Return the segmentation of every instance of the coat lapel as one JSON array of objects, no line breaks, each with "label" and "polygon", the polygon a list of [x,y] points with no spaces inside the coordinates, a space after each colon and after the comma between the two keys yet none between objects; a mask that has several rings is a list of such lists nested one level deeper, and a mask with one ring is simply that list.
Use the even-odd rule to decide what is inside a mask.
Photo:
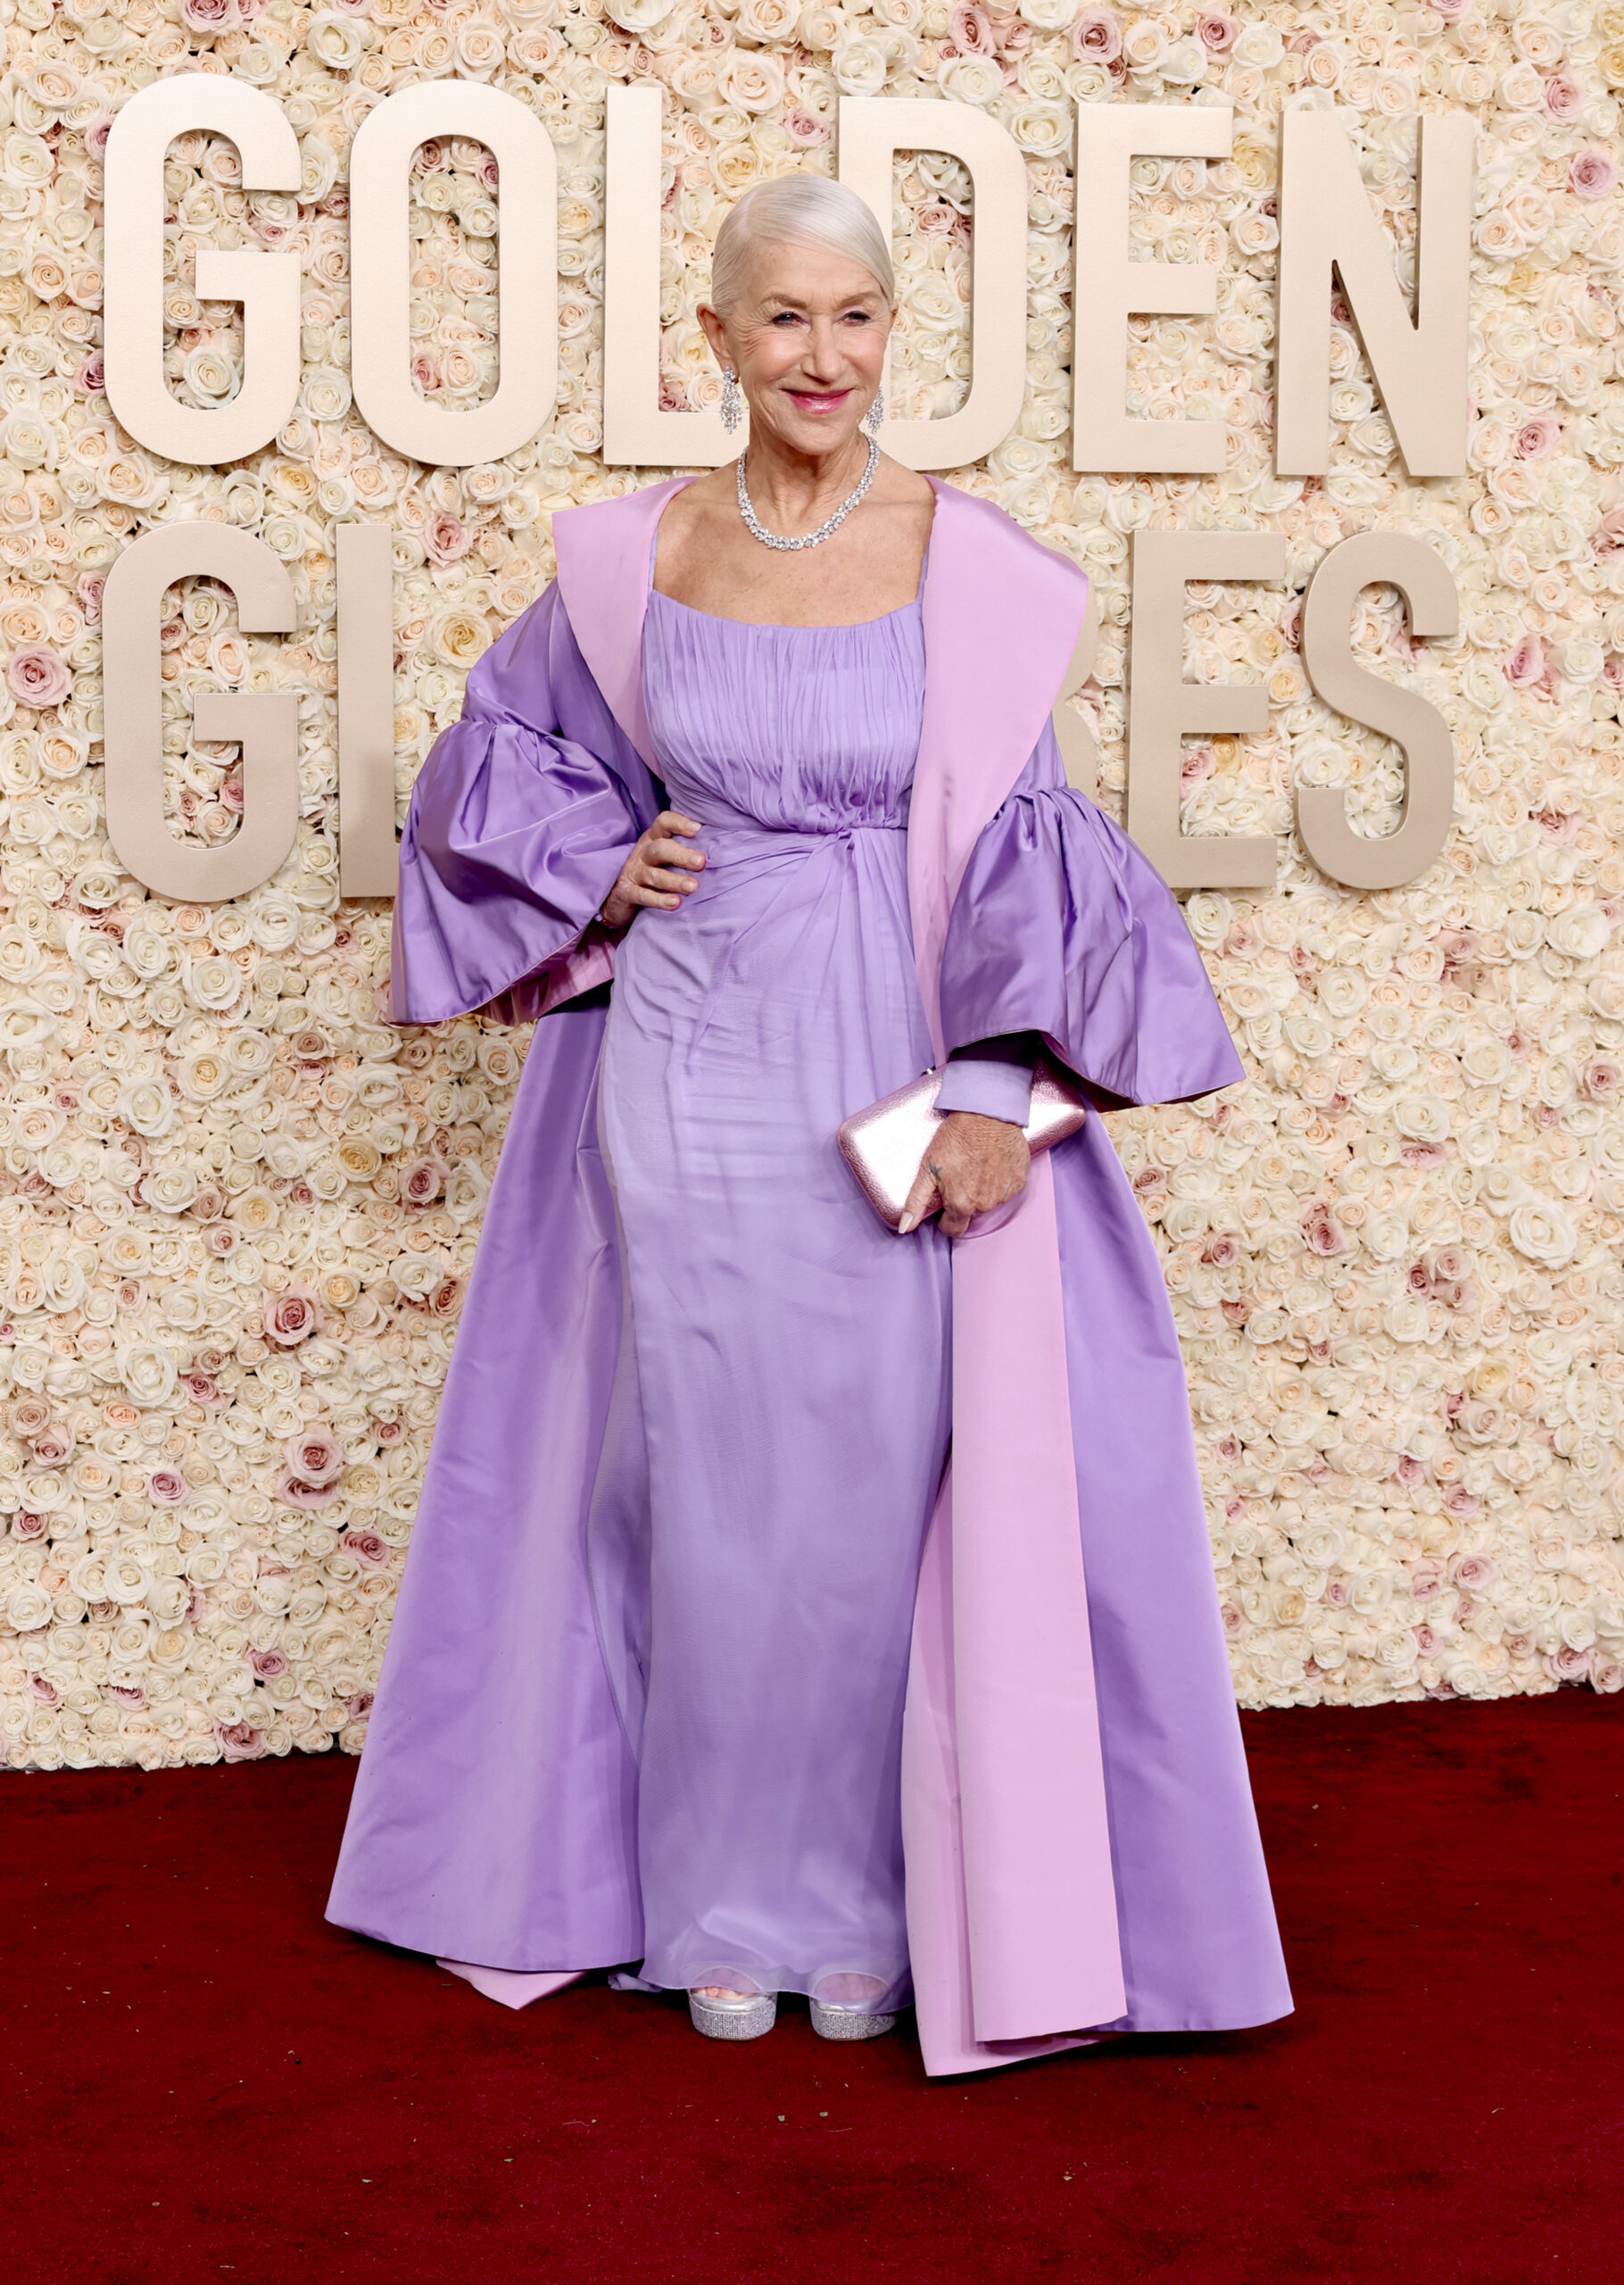
[{"label": "coat lapel", "polygon": [[659,774],[642,699],[642,641],[659,516],[674,493],[696,478],[679,476],[613,499],[555,512],[553,536],[559,582],[572,630],[587,665],[616,720],[650,770]]},{"label": "coat lapel", "polygon": [[910,799],[908,848],[909,897],[919,981],[939,1059],[941,1056],[938,981],[951,905],[977,837],[1011,790],[1035,746],[1073,655],[1088,602],[1088,577],[1068,559],[1034,541],[995,505],[932,478],[937,498],[923,600],[926,687],[919,752]]},{"label": "coat lapel", "polygon": [[[1052,1169],[1040,1157],[1014,1211],[968,1233],[953,1249],[953,1459],[929,1532],[916,1616],[904,1736],[904,1816],[909,1937],[923,2051],[932,2074],[972,2070],[1075,2042],[1068,2034],[1119,2019],[1126,2009],[1084,1581]],[[1087,578],[983,502],[934,481],[939,497],[924,599],[927,691],[909,810],[909,893],[919,983],[940,1060],[940,970],[952,904],[976,839],[1011,790],[1038,740],[1073,653],[1087,602]]]}]

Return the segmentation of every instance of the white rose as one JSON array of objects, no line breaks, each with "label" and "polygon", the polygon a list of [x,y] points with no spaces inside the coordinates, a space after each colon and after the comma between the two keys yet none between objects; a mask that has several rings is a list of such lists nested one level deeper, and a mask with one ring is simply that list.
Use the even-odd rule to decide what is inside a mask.
[{"label": "white rose", "polygon": [[49,1624],[54,1615],[51,1597],[35,1583],[26,1583],[12,1588],[5,1607],[5,1614],[8,1623],[15,1633],[22,1634],[37,1632]]},{"label": "white rose", "polygon": [[[884,50],[876,40],[858,37],[844,40],[833,53],[832,68],[836,83],[843,94],[856,96],[876,96],[882,91],[886,79],[887,65]],[[998,84],[1001,90],[1002,79],[998,74]]]},{"label": "white rose", "polygon": [[115,1351],[114,1365],[121,1382],[134,1402],[150,1408],[164,1405],[173,1394],[177,1380],[177,1367],[170,1350],[155,1343],[137,1342],[122,1345]]},{"label": "white rose", "polygon": [[1566,1211],[1554,1201],[1532,1198],[1512,1209],[1506,1226],[1512,1244],[1529,1259],[1544,1265],[1559,1266],[1570,1259],[1578,1242],[1578,1231]]},{"label": "white rose", "polygon": [[1605,914],[1595,905],[1576,905],[1547,920],[1545,926],[1545,941],[1555,950],[1572,959],[1593,959],[1606,946],[1612,926]]},{"label": "white rose", "polygon": [[977,55],[955,58],[942,64],[938,79],[944,95],[951,101],[967,103],[984,107],[990,105],[1005,92],[1002,71],[994,58]]}]

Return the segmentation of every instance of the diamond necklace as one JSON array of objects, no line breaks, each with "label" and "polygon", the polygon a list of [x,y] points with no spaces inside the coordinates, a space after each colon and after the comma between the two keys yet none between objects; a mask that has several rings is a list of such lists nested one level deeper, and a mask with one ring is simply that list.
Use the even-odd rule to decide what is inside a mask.
[{"label": "diamond necklace", "polygon": [[866,469],[855,488],[818,528],[804,536],[786,536],[768,532],[760,523],[750,501],[746,484],[744,457],[742,453],[737,466],[737,490],[740,512],[750,533],[764,544],[777,551],[798,550],[815,546],[831,536],[862,500],[873,479],[880,455],[877,440],[870,436]]}]

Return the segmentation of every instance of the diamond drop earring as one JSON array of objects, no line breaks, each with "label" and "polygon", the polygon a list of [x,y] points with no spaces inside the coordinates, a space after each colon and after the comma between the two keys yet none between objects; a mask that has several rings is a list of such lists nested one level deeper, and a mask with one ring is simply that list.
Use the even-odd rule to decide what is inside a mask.
[{"label": "diamond drop earring", "polygon": [[863,427],[871,436],[877,436],[885,416],[882,390],[877,389],[867,411],[864,417]]},{"label": "diamond drop earring", "polygon": [[724,369],[724,386],[719,407],[720,415],[725,429],[730,436],[739,428],[742,417],[742,400],[735,372],[730,366]]}]

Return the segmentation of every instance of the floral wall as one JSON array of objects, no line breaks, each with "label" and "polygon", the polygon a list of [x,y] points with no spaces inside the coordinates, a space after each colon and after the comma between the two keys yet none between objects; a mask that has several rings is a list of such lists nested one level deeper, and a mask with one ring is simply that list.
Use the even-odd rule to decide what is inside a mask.
[{"label": "floral wall", "polygon": [[[1024,150],[1030,187],[1029,389],[1019,433],[953,480],[989,495],[1094,575],[1106,622],[1090,710],[1107,808],[1121,810],[1130,535],[1147,524],[1264,526],[1287,535],[1287,583],[1192,592],[1189,674],[1268,684],[1269,733],[1186,747],[1189,827],[1279,835],[1273,893],[1190,895],[1187,913],[1248,1063],[1247,1082],[1202,1105],[1117,1118],[1114,1134],[1159,1242],[1186,1352],[1239,1697],[1272,1706],[1624,1685],[1624,395],[1614,370],[1624,246],[1614,157],[1624,6],[1479,0],[1114,11],[1064,0],[876,0],[871,10],[772,0],[0,0],[0,1741],[12,1766],[160,1765],[360,1746],[470,1260],[526,1036],[480,1020],[396,1031],[376,1012],[390,914],[336,893],[334,524],[383,518],[394,528],[398,795],[459,707],[465,671],[551,576],[550,512],[663,473],[604,470],[600,446],[604,90],[611,80],[665,87],[665,401],[711,405],[720,386],[693,314],[727,201],[763,175],[831,165],[838,95],[940,95],[989,109]],[[348,386],[346,153],[368,109],[393,87],[450,75],[501,86],[544,120],[559,153],[561,393],[547,430],[502,463],[455,470],[403,462],[360,423]],[[1277,115],[1288,104],[1341,107],[1403,269],[1414,232],[1413,114],[1463,107],[1479,121],[1469,475],[1407,482],[1345,310],[1333,329],[1333,466],[1323,480],[1278,482],[1271,462]],[[273,449],[218,469],[159,461],[119,429],[102,391],[102,152],[118,105],[159,74],[227,70],[279,101],[304,153],[301,193],[243,195],[233,147],[200,134],[172,145],[166,173],[169,384],[184,402],[218,403],[240,378],[240,312],[190,291],[197,246],[296,248],[303,258],[303,388]],[[103,827],[98,604],[107,566],[145,528],[203,515],[253,531],[286,563],[301,599],[296,636],[245,638],[215,582],[185,582],[162,631],[167,764],[175,829],[211,843],[231,834],[243,800],[232,750],[189,741],[197,690],[280,687],[299,694],[302,805],[296,850],[275,884],[212,910],[163,902],[120,871]],[[1137,163],[1131,227],[1140,255],[1223,262],[1216,320],[1133,322],[1130,408],[1222,420],[1226,466],[1212,478],[1073,478],[1068,441],[1072,105],[1190,98],[1233,104],[1233,158]],[[1395,594],[1367,590],[1356,639],[1368,661],[1429,696],[1455,734],[1458,823],[1443,859],[1406,890],[1361,897],[1319,877],[1292,838],[1294,786],[1343,778],[1367,827],[1391,824],[1399,785],[1393,752],[1313,699],[1297,655],[1302,587],[1340,536],[1391,522],[1436,545],[1461,589],[1460,639],[1413,646]],[[451,140],[419,152],[413,178],[415,380],[444,403],[477,403],[496,381],[495,175],[481,147]],[[896,176],[901,316],[891,409],[946,412],[967,385],[968,186],[957,164],[920,154]]]}]

